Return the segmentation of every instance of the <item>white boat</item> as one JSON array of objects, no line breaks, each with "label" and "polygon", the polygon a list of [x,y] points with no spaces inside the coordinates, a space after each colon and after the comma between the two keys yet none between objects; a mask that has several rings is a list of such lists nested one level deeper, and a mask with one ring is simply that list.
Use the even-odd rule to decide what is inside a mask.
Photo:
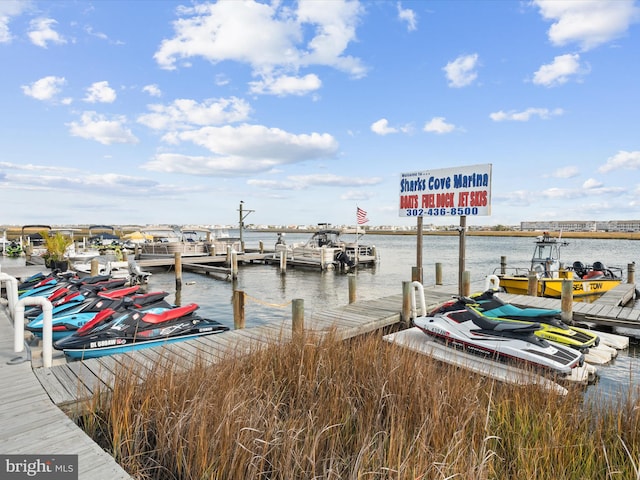
[{"label": "white boat", "polygon": [[[134,260],[124,261],[118,261],[108,256],[97,256],[98,264],[98,275],[108,275],[112,278],[116,279],[123,278],[127,279],[129,285],[139,285],[148,283],[149,278],[152,274],[149,272],[143,272]],[[78,262],[71,264],[71,269],[75,271],[79,277],[84,277],[91,276],[92,266],[91,262]]]},{"label": "white boat", "polygon": [[148,240],[143,243],[138,244],[140,259],[163,258],[174,257],[177,252],[184,256],[205,256],[210,255],[209,244],[205,241],[185,241],[184,236],[180,230],[169,226],[154,226],[142,230],[141,233],[147,238],[151,237],[153,240]]},{"label": "white boat", "polygon": [[[319,224],[319,229],[305,242],[287,245],[280,235],[276,244],[276,255],[280,251],[286,251],[287,261],[301,265],[318,266],[324,270],[328,270],[338,268],[347,270],[360,265],[374,265],[379,259],[376,247],[362,242],[365,231],[361,229],[345,229],[331,228],[328,223]],[[345,236],[350,234],[354,235],[351,240],[347,240]]]}]

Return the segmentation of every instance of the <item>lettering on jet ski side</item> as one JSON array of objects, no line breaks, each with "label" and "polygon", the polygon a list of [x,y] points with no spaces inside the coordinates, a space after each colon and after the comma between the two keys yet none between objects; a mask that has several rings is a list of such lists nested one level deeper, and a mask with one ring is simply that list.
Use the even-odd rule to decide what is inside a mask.
[{"label": "lettering on jet ski side", "polygon": [[89,347],[90,348],[99,348],[118,345],[122,345],[127,343],[128,342],[124,339],[108,339],[110,340],[105,340],[93,342],[90,342]]}]

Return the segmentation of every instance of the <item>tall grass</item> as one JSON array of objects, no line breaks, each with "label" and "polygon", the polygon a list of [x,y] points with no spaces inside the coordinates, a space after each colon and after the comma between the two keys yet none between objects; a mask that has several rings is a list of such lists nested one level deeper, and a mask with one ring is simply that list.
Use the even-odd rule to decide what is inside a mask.
[{"label": "tall grass", "polygon": [[141,384],[135,373],[122,371],[111,395],[96,395],[92,412],[80,419],[89,434],[106,447],[129,473],[140,479],[549,479],[640,479],[638,464],[640,450],[639,409],[623,397],[614,405],[584,405],[582,391],[573,389],[565,398],[532,386],[517,387],[500,384],[387,343],[374,335],[347,342],[310,338],[299,339],[290,344],[254,350],[251,354],[210,365],[197,361],[187,372],[176,358],[157,365],[154,374]]}]

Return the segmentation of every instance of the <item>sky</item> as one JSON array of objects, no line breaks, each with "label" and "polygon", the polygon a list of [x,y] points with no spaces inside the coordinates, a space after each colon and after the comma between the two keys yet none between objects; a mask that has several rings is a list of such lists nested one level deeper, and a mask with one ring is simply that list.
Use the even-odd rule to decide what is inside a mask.
[{"label": "sky", "polygon": [[[405,173],[490,164],[490,215],[467,216],[467,226],[518,225],[522,221],[640,219],[640,4],[632,0],[480,0],[354,1],[350,0],[260,1],[44,1],[0,0],[0,225],[128,224],[237,225],[241,201],[246,224],[267,225],[355,225],[357,207],[367,212],[367,226],[415,226],[417,219],[400,216],[400,176]],[[424,224],[458,225],[459,216],[425,217]]]}]

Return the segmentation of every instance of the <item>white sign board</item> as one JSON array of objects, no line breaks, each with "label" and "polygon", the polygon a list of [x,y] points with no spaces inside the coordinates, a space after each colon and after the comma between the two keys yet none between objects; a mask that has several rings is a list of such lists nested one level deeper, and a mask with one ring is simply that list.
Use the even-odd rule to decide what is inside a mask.
[{"label": "white sign board", "polygon": [[486,164],[407,173],[400,174],[400,217],[478,216],[483,215],[490,215],[491,207],[491,164]]}]

